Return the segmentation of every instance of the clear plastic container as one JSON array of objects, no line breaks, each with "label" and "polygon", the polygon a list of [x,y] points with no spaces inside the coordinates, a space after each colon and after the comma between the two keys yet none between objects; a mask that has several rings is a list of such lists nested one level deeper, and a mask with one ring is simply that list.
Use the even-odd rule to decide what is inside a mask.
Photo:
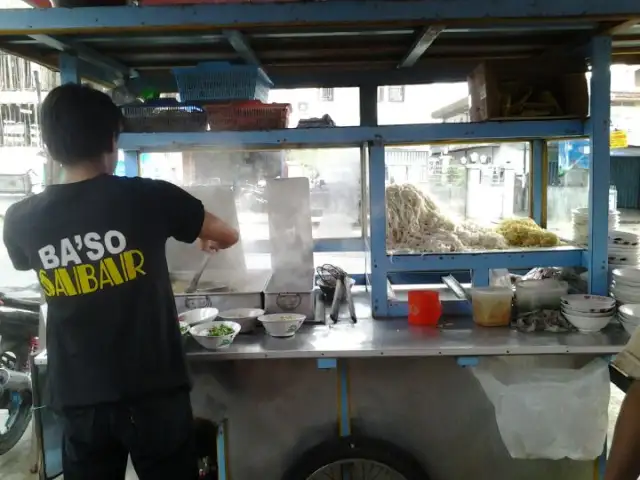
[{"label": "clear plastic container", "polygon": [[524,280],[516,284],[516,306],[519,313],[530,312],[535,310],[546,309],[556,310],[560,309],[561,297],[568,293],[568,282],[551,279],[543,279],[541,280]]},{"label": "clear plastic container", "polygon": [[480,326],[490,327],[509,326],[511,319],[513,294],[513,290],[509,288],[499,287],[482,287],[471,289],[473,317],[474,322]]}]

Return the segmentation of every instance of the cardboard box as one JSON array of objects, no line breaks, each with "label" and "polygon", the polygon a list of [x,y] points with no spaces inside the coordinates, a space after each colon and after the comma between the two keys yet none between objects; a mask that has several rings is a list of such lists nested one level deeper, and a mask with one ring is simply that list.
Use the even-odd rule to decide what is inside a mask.
[{"label": "cardboard box", "polygon": [[588,116],[589,104],[588,88],[585,74],[586,70],[560,73],[554,68],[524,68],[514,65],[485,62],[476,67],[468,78],[470,97],[470,121],[475,122],[490,120],[518,119],[527,120],[545,118],[583,118]]}]

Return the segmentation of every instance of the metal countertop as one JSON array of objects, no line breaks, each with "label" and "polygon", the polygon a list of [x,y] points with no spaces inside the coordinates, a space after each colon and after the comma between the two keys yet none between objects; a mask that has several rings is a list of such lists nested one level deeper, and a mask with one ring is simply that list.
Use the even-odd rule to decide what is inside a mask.
[{"label": "metal countertop", "polygon": [[[352,325],[344,305],[339,322],[334,325],[304,325],[295,336],[288,338],[275,338],[268,336],[261,327],[254,333],[238,335],[231,346],[223,350],[211,351],[201,348],[193,339],[189,339],[186,346],[188,358],[193,361],[214,360],[297,358],[349,358],[396,357],[511,355],[575,354],[613,355],[622,350],[630,337],[619,325],[611,325],[604,330],[595,334],[569,333],[521,333],[512,329],[499,327],[487,328],[475,326],[470,318],[459,317],[447,318],[443,323],[447,327],[435,328],[410,326],[405,318],[376,320],[371,318],[366,296],[359,293],[354,299],[359,322]],[[46,350],[36,357],[36,364],[47,364]]]},{"label": "metal countertop", "polygon": [[187,343],[187,354],[190,360],[219,360],[289,358],[402,357],[505,355],[570,354],[587,354],[610,355],[619,353],[630,337],[619,325],[612,325],[600,332],[592,334],[572,333],[521,333],[512,329],[499,327],[487,328],[475,326],[471,318],[457,317],[445,319],[443,328],[416,327],[408,325],[406,318],[376,320],[371,318],[366,296],[359,293],[354,299],[359,320],[357,324],[351,324],[344,306],[339,322],[334,325],[305,325],[291,338],[274,338],[269,336],[260,328],[255,333],[238,335],[230,347],[215,352],[201,348],[192,338]]}]

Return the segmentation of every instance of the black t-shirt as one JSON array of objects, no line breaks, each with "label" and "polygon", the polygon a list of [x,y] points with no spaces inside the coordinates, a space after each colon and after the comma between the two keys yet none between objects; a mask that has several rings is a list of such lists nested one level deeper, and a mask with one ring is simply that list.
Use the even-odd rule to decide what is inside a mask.
[{"label": "black t-shirt", "polygon": [[35,270],[48,302],[47,346],[52,406],[60,408],[121,401],[171,389],[188,387],[189,383],[165,253],[166,240],[170,237],[189,243],[196,240],[204,220],[204,207],[200,201],[175,185],[163,181],[102,175],[82,182],[50,186],[42,193],[28,198],[10,207],[5,216],[4,241],[15,268],[21,270]]}]

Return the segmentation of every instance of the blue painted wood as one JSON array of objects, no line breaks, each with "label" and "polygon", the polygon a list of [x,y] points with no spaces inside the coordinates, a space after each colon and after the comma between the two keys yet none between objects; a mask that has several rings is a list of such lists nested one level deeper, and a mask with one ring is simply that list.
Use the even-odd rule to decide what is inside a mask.
[{"label": "blue painted wood", "polygon": [[139,149],[145,151],[161,150],[168,151],[176,151],[205,146],[216,146],[223,149],[232,149],[236,150],[240,147],[282,148],[312,146],[359,146],[366,142],[377,141],[387,145],[412,144],[433,142],[495,139],[510,140],[519,140],[529,138],[579,137],[584,135],[583,121],[578,120],[554,120],[548,121],[494,122],[472,123],[454,123],[380,126],[374,127],[344,127],[263,131],[230,132],[174,133],[137,134],[126,133],[121,135],[118,147],[125,150]]},{"label": "blue painted wood", "polygon": [[571,247],[560,247],[556,249],[546,250],[493,252],[475,253],[439,254],[407,255],[395,255],[386,257],[388,271],[416,272],[425,271],[447,271],[467,269],[494,269],[498,268],[519,269],[530,268],[542,266],[555,266],[559,267],[572,266],[581,266],[583,262],[583,249]]},{"label": "blue painted wood", "polygon": [[591,65],[592,69],[590,99],[591,126],[590,137],[591,145],[589,187],[589,207],[590,211],[589,226],[589,247],[586,266],[589,270],[589,291],[595,294],[606,295],[608,291],[608,260],[607,256],[610,167],[610,99],[611,77],[610,67],[611,61],[611,37],[600,36],[592,39]]},{"label": "blue painted wood", "polygon": [[270,26],[277,27],[288,24],[302,25],[413,22],[425,24],[432,22],[440,23],[449,20],[485,21],[491,18],[532,19],[559,19],[563,17],[583,18],[587,21],[588,17],[615,16],[625,18],[640,16],[640,3],[627,0],[586,0],[579,2],[572,0],[538,0],[526,2],[515,2],[511,0],[478,0],[382,1],[351,1],[334,2],[302,2],[275,4],[232,4],[149,7],[100,7],[69,9],[24,9],[4,10],[0,18],[0,29],[12,33],[72,33],[102,29],[131,29],[140,28],[151,29],[176,27],[181,29],[198,28],[206,29],[214,26],[218,29],[232,29],[251,26]]}]

